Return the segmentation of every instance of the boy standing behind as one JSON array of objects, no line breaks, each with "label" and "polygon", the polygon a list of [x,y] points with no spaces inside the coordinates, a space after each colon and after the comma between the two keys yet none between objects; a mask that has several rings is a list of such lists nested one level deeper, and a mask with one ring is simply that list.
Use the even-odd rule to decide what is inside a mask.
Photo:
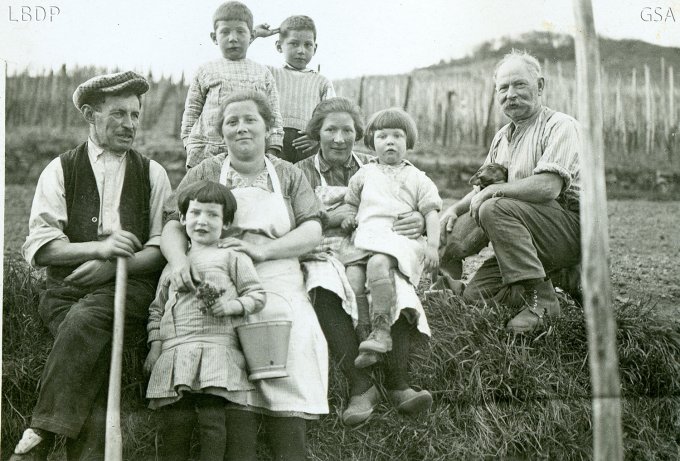
[{"label": "boy standing behind", "polygon": [[253,37],[253,15],[247,6],[237,1],[229,1],[219,6],[213,16],[214,31],[210,34],[212,41],[219,46],[223,58],[200,66],[189,88],[181,125],[181,137],[187,153],[186,169],[197,165],[203,160],[226,150],[219,124],[220,116],[220,104],[229,94],[245,90],[258,91],[266,95],[274,116],[274,122],[269,136],[267,152],[279,156],[282,148],[283,136],[282,121],[279,109],[279,97],[273,76],[267,68],[246,58],[247,51]]},{"label": "boy standing behind", "polygon": [[307,67],[317,49],[315,23],[309,16],[297,15],[286,18],[279,28],[279,38],[276,42],[276,49],[284,55],[285,63],[283,67],[268,66],[274,77],[279,94],[284,131],[282,159],[295,163],[316,153],[319,144],[303,133],[314,109],[319,102],[336,96],[332,83],[325,77]]}]

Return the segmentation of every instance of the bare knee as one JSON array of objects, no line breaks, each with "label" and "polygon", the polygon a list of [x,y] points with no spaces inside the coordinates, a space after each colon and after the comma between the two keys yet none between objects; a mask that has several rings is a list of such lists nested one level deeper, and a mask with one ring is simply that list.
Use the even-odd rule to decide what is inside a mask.
[{"label": "bare knee", "polygon": [[372,279],[389,277],[390,273],[390,270],[396,266],[396,261],[390,256],[383,254],[376,254],[371,256],[368,262],[367,267],[367,271],[368,277]]},{"label": "bare knee", "polygon": [[365,290],[366,276],[366,270],[365,266],[357,265],[353,265],[346,268],[346,275],[348,279],[350,285],[355,295],[359,295],[363,294]]}]

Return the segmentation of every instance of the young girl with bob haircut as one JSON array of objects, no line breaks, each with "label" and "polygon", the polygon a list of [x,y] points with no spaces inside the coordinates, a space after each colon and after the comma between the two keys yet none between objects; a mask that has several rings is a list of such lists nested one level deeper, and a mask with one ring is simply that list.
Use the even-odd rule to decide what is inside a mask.
[{"label": "young girl with bob haircut", "polygon": [[200,276],[200,283],[195,291],[178,292],[170,286],[168,265],[162,274],[156,297],[149,309],[148,336],[150,351],[145,362],[145,370],[151,374],[147,391],[151,409],[164,408],[161,458],[165,460],[185,460],[189,458],[191,436],[196,415],[200,433],[201,461],[223,460],[226,446],[225,407],[226,401],[245,404],[247,392],[255,387],[247,379],[245,359],[234,328],[242,323],[244,314],[253,313],[263,309],[266,297],[252,261],[245,253],[218,248],[217,243],[234,218],[237,200],[227,187],[212,181],[199,181],[180,190],[178,200],[180,220],[191,243],[187,254],[192,267]]},{"label": "young girl with bob haircut", "polygon": [[[412,149],[417,139],[417,131],[414,120],[401,109],[392,108],[375,113],[369,121],[364,137],[365,145],[376,152],[377,160],[362,167],[349,181],[345,202],[356,208],[356,215],[345,218],[341,226],[348,232],[356,227],[353,242],[357,249],[364,250],[361,258],[347,264],[347,275],[356,294],[360,297],[367,286],[370,296],[370,311],[371,333],[359,346],[360,353],[355,362],[356,367],[367,367],[379,361],[382,355],[392,349],[391,327],[402,314],[412,323],[418,323],[420,330],[429,334],[429,328],[420,328],[426,322],[423,308],[399,308],[396,301],[395,277],[403,277],[414,287],[418,285],[423,269],[434,272],[438,267],[439,224],[438,213],[441,209],[442,202],[435,184],[422,172],[405,159],[407,150]],[[425,390],[416,392],[405,384],[406,388],[388,391],[392,400],[410,413],[427,410],[432,402],[431,395]],[[426,237],[410,239],[399,235],[392,229],[397,216],[416,210],[425,217]]]}]

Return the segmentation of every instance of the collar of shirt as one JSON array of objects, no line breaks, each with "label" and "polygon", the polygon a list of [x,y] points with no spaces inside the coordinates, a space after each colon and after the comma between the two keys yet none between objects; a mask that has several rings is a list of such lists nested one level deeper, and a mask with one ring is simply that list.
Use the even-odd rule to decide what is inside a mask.
[{"label": "collar of shirt", "polygon": [[368,163],[374,163],[378,165],[380,165],[384,167],[399,168],[406,166],[414,166],[410,161],[406,159],[402,159],[399,164],[395,165],[391,165],[380,163],[378,158],[376,157],[371,159],[370,159]]},{"label": "collar of shirt", "polygon": [[336,168],[341,168],[347,170],[351,168],[355,163],[355,161],[353,153],[349,156],[348,160],[340,167],[333,165],[325,160],[325,158],[319,152],[319,165],[322,173],[325,173],[332,169]]},{"label": "collar of shirt", "polygon": [[99,146],[89,136],[88,141],[88,155],[90,162],[94,164],[101,158],[102,154],[107,153],[111,154],[109,156],[118,160],[119,162],[126,157],[126,153],[118,155],[105,150]]},{"label": "collar of shirt", "polygon": [[545,106],[541,106],[530,118],[525,119],[518,122],[511,121],[505,128],[503,133],[508,140],[512,140],[511,139],[514,133],[529,126],[533,124],[542,112],[546,109]]},{"label": "collar of shirt", "polygon": [[290,70],[299,72],[304,73],[316,73],[316,71],[312,69],[308,68],[303,69],[299,69],[292,66],[287,63],[284,63],[284,68]]}]

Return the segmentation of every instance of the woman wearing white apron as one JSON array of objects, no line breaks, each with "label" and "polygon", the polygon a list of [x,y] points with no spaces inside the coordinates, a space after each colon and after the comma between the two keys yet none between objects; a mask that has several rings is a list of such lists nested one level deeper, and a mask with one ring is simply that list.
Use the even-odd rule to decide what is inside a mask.
[{"label": "woman wearing white apron", "polygon": [[[229,152],[206,160],[189,171],[177,189],[200,179],[218,181],[230,187],[237,200],[237,210],[230,234],[220,246],[236,248],[252,257],[264,288],[268,293],[266,307],[252,320],[275,319],[288,319],[292,321],[287,367],[288,377],[253,382],[256,388],[248,394],[246,406],[229,405],[227,411],[227,460],[255,460],[259,413],[263,420],[275,459],[296,460],[306,458],[306,421],[328,412],[327,395],[327,350],[325,340],[306,292],[298,257],[314,248],[320,242],[321,230],[320,221],[321,211],[313,192],[302,173],[290,164],[265,155],[265,136],[271,122],[271,111],[263,97],[257,93],[240,93],[228,98],[224,104],[222,130]],[[163,231],[162,250],[173,270],[172,283],[191,289],[195,285],[184,255],[185,240],[177,225],[170,220]]]},{"label": "woman wearing white apron", "polygon": [[[382,397],[373,382],[370,369],[358,369],[353,364],[358,354],[359,342],[354,327],[358,317],[358,308],[365,300],[354,300],[344,269],[339,259],[344,259],[344,250],[332,247],[345,237],[339,225],[350,210],[347,205],[337,205],[334,200],[346,190],[349,180],[362,165],[372,161],[374,156],[353,152],[354,142],[363,137],[363,123],[359,108],[350,100],[338,97],[322,101],[315,109],[306,131],[311,138],[320,141],[321,153],[297,163],[326,207],[323,242],[327,247],[322,257],[308,258],[303,262],[308,290],[330,350],[350,384],[350,403],[341,416],[346,425],[355,425],[367,420]],[[395,282],[397,294],[396,321],[392,326],[393,350],[386,355],[384,384],[397,409],[404,412],[416,411],[422,403],[420,394],[410,388],[407,366],[410,344],[410,332],[415,328],[428,336],[430,332],[424,315],[416,314],[416,325],[411,324],[405,315],[398,315],[404,308],[416,313],[422,312],[422,306],[412,286],[396,273]],[[395,222],[394,231],[409,238],[417,238],[423,233],[424,219],[418,212],[411,212]]]}]

